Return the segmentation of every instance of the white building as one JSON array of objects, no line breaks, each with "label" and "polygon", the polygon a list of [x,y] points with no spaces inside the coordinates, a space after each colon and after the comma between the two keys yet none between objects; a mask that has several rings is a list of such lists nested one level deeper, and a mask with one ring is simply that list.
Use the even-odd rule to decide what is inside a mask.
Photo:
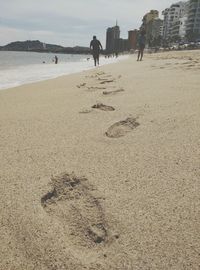
[{"label": "white building", "polygon": [[170,8],[165,9],[162,13],[163,17],[164,15],[163,30],[163,39],[168,40],[173,40],[173,39],[178,37],[182,38],[185,36],[186,32],[187,11],[188,6],[188,2],[185,2],[181,1],[171,5]]},{"label": "white building", "polygon": [[179,35],[182,40],[185,39],[187,26],[188,15],[186,13],[181,19],[180,17],[180,22]]}]

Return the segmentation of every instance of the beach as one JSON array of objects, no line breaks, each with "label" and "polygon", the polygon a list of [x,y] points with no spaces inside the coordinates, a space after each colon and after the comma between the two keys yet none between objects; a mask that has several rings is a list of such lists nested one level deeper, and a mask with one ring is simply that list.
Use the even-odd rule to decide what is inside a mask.
[{"label": "beach", "polygon": [[136,62],[136,55],[131,55],[127,60],[71,75],[0,91],[0,257],[0,270],[6,270],[84,270],[136,270],[143,269],[176,270],[189,269],[196,270],[200,268],[200,200],[199,196],[200,186],[199,178],[200,174],[200,122],[199,89],[200,51],[182,51],[144,55],[144,61]]}]

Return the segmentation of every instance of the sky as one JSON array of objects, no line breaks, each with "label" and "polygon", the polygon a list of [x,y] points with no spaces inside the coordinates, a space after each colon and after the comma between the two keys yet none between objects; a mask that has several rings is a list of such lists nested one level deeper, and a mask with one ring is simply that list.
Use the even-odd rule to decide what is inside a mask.
[{"label": "sky", "polygon": [[173,3],[178,1],[172,0],[0,0],[1,13],[0,14],[0,44],[1,46],[14,41],[35,40],[39,40],[46,43],[55,44],[65,46],[87,46],[95,34],[105,47],[106,29],[115,25],[117,20],[120,27],[122,38],[127,38],[128,34],[128,30],[137,29],[141,24],[143,15],[152,9],[156,9],[160,11],[160,16],[162,11]]}]

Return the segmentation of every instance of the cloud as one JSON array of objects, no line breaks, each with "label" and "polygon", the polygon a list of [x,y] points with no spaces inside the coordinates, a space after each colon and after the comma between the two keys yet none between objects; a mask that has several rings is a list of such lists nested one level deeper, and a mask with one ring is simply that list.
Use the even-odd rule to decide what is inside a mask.
[{"label": "cloud", "polygon": [[140,26],[143,15],[151,9],[157,9],[161,10],[167,7],[175,1],[169,0],[97,0],[39,0],[0,0],[1,9],[0,28],[1,45],[2,45],[15,40],[38,39],[45,42],[52,43],[56,43],[67,46],[73,46],[78,44],[83,45],[88,45],[90,39],[93,34],[96,34],[104,44],[105,42],[105,38],[106,28],[115,24],[116,19],[117,19],[121,28],[122,36],[126,38],[128,30],[136,28]]}]

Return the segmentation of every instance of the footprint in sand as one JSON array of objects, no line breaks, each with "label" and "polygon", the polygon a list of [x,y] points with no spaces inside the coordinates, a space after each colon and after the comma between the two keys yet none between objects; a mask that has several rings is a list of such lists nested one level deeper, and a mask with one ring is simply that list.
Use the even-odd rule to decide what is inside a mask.
[{"label": "footprint in sand", "polygon": [[111,95],[116,94],[120,92],[124,92],[125,90],[122,88],[119,89],[111,91],[103,91],[103,95]]},{"label": "footprint in sand", "polygon": [[52,189],[46,194],[41,198],[41,204],[44,209],[49,215],[53,216],[57,220],[54,222],[61,222],[63,226],[66,233],[70,232],[70,235],[76,236],[76,241],[80,242],[80,245],[84,245],[92,246],[104,243],[108,240],[108,235],[107,226],[103,209],[98,199],[91,194],[94,190],[87,182],[86,178],[77,177],[76,175],[66,173],[53,178],[51,182]]},{"label": "footprint in sand", "polygon": [[105,134],[107,137],[112,138],[118,138],[124,136],[129,132],[136,128],[140,125],[137,121],[137,118],[127,118],[126,120],[120,121],[114,124],[109,128]]},{"label": "footprint in sand", "polygon": [[109,75],[104,72],[99,72],[93,75],[88,75],[84,77],[87,78],[99,78],[100,76],[104,76],[104,77]]},{"label": "footprint in sand", "polygon": [[81,114],[87,114],[92,112],[92,110],[90,109],[84,109],[78,112]]},{"label": "footprint in sand", "polygon": [[112,76],[105,76],[103,77],[98,77],[98,81],[111,81],[111,80],[115,81],[114,77],[113,79]]},{"label": "footprint in sand", "polygon": [[104,72],[99,72],[95,75],[99,75],[99,76],[107,74]]},{"label": "footprint in sand", "polygon": [[101,90],[106,89],[106,87],[92,86],[91,87],[87,87],[88,90],[90,91]]},{"label": "footprint in sand", "polygon": [[82,83],[82,84],[77,85],[77,88],[80,88],[86,86],[86,83]]},{"label": "footprint in sand", "polygon": [[99,109],[105,111],[113,111],[116,109],[114,107],[105,105],[101,103],[98,103],[94,105],[93,104],[92,108]]},{"label": "footprint in sand", "polygon": [[111,79],[107,80],[103,80],[99,83],[101,84],[104,84],[111,83],[115,81],[114,79]]}]

